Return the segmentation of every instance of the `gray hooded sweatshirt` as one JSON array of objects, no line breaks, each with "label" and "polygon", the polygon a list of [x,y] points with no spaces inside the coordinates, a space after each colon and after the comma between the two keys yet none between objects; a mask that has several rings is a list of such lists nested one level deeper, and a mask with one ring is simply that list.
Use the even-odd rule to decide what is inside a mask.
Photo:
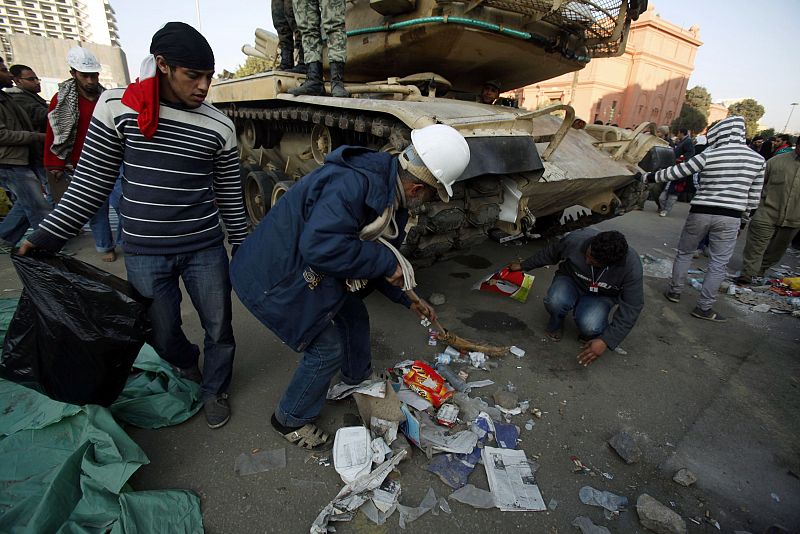
[{"label": "gray hooded sweatshirt", "polygon": [[743,212],[753,210],[758,207],[764,177],[765,163],[764,158],[746,146],[744,118],[737,116],[733,116],[722,120],[709,130],[707,134],[708,145],[705,150],[684,162],[653,173],[656,182],[667,182],[690,176],[699,172],[699,185],[697,193],[691,202],[690,212],[737,217],[741,217]]}]

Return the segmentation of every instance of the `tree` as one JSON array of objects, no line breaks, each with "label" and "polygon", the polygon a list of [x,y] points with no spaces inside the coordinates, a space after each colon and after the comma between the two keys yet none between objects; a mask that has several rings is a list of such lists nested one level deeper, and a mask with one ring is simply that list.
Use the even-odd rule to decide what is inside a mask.
[{"label": "tree", "polygon": [[703,115],[708,116],[711,102],[711,95],[704,86],[695,86],[686,92],[685,102],[692,107],[700,111]]},{"label": "tree", "polygon": [[729,106],[728,110],[730,115],[742,116],[746,124],[746,135],[749,139],[754,136],[758,130],[758,120],[764,115],[765,111],[763,106],[753,99],[744,99]]},{"label": "tree", "polygon": [[762,130],[757,133],[757,135],[759,135],[767,139],[776,135],[776,133],[774,128],[767,128],[769,129]]},{"label": "tree", "polygon": [[691,132],[695,134],[701,132],[707,124],[707,117],[699,110],[685,102],[682,106],[679,116],[671,123],[671,131],[675,132],[682,128],[686,128]]},{"label": "tree", "polygon": [[272,62],[259,58],[251,56],[248,56],[244,64],[239,66],[232,76],[235,78],[239,78],[259,73],[268,71],[272,69]]}]

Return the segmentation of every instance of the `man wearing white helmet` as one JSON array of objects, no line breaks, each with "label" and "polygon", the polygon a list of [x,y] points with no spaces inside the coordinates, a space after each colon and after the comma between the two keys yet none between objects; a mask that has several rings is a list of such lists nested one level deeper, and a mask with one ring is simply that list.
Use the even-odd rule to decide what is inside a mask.
[{"label": "man wearing white helmet", "polygon": [[[84,144],[94,110],[98,100],[105,88],[99,84],[100,64],[92,52],[80,46],[74,46],[68,52],[67,61],[70,71],[70,78],[59,84],[58,91],[51,100],[48,111],[44,157],[44,162],[51,194],[57,204],[66,190],[72,173],[77,166]],[[101,253],[103,261],[114,261],[116,257],[108,216],[108,202],[107,200],[89,222],[95,242],[97,251]]]},{"label": "man wearing white helmet", "polygon": [[435,319],[435,310],[423,300],[413,300],[404,291],[414,287],[413,269],[394,247],[401,245],[409,212],[438,197],[445,202],[453,195],[453,184],[469,164],[469,148],[463,136],[447,125],[433,125],[411,132],[412,144],[397,157],[361,147],[343,146],[328,155],[323,166],[302,178],[281,198],[242,245],[231,265],[231,282],[240,299],[252,313],[294,351],[305,352],[270,422],[287,440],[309,450],[324,447],[330,436],[312,424],[322,409],[331,378],[339,371],[344,382],[356,385],[371,375],[369,316],[362,299],[375,289],[421,316]]}]

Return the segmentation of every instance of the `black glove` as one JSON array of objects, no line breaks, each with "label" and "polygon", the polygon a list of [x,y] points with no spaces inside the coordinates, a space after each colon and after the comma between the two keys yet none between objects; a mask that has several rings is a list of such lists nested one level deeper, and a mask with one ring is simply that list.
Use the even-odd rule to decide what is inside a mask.
[{"label": "black glove", "polygon": [[238,250],[239,246],[237,243],[236,245],[232,245],[231,250],[231,258],[233,258]]}]

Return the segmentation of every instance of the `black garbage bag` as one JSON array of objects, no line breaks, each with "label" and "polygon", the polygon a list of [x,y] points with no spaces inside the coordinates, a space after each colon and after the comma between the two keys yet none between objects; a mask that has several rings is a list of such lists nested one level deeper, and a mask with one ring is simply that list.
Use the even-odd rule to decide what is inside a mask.
[{"label": "black garbage bag", "polygon": [[6,334],[0,366],[0,376],[43,393],[55,400],[81,405],[88,404],[111,405],[120,394],[140,349],[150,334],[150,327],[146,312],[149,301],[137,293],[127,281],[76,259],[34,251],[26,256],[12,255],[12,262],[23,284],[23,290],[15,313]]}]

